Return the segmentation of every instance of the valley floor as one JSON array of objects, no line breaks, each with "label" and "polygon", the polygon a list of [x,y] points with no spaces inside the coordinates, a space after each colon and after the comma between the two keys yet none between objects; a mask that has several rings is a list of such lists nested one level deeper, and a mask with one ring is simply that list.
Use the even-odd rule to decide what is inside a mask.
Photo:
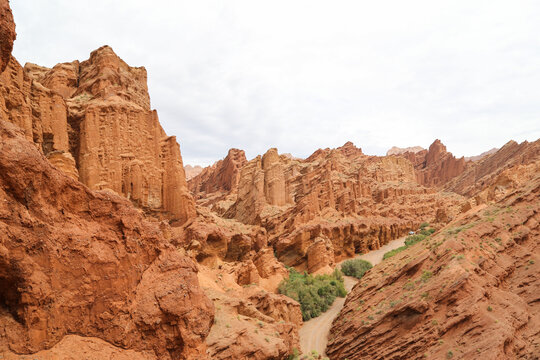
[{"label": "valley floor", "polygon": [[[333,321],[343,307],[346,298],[337,298],[329,309],[318,317],[309,320],[304,323],[299,332],[301,349],[302,354],[308,354],[314,350],[319,354],[325,354],[326,344],[327,346],[329,332]],[[378,249],[365,254],[356,256],[355,259],[362,259],[368,261],[374,266],[381,262],[385,253],[404,245],[406,236],[392,241]],[[350,292],[358,280],[352,277],[344,276],[346,291]],[[335,267],[340,267],[340,263]]]}]

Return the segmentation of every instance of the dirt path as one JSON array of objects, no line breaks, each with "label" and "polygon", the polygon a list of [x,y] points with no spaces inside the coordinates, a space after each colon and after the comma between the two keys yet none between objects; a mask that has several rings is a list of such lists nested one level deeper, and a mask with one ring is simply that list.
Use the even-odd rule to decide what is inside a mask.
[{"label": "dirt path", "polygon": [[[326,348],[328,335],[334,318],[338,315],[344,304],[346,298],[337,298],[329,309],[324,313],[318,317],[309,320],[304,323],[299,332],[301,351],[303,354],[307,354],[314,350],[319,354],[324,354]],[[374,266],[381,262],[384,254],[389,251],[404,245],[405,237],[394,240],[379,249],[363,255],[356,256],[355,258],[363,259],[368,261]],[[345,276],[345,288],[349,293],[356,283],[357,279],[351,277]]]}]

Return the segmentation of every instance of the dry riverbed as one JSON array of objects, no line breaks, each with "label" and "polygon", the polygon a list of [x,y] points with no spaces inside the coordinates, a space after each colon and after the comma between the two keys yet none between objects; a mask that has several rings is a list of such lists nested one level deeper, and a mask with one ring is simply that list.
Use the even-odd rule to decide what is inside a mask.
[{"label": "dry riverbed", "polygon": [[[301,353],[308,354],[315,350],[319,354],[324,355],[328,339],[328,335],[334,318],[339,314],[345,302],[345,298],[337,298],[329,309],[318,317],[309,320],[304,323],[299,332],[300,337]],[[381,262],[385,253],[404,245],[405,237],[403,237],[392,241],[378,249],[365,254],[356,256],[355,258],[369,261],[374,266]],[[349,293],[358,280],[352,277],[344,276],[346,291]],[[341,263],[336,266],[340,267]]]}]

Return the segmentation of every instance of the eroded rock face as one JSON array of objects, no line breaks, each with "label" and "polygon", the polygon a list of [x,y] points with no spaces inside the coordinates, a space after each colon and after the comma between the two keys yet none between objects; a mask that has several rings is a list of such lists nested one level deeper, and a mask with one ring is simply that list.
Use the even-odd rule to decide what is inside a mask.
[{"label": "eroded rock face", "polygon": [[13,43],[16,37],[15,28],[15,24],[13,20],[13,16],[9,4],[9,0],[0,0],[0,73],[4,71],[11,57],[11,52],[13,47]]},{"label": "eroded rock face", "polygon": [[235,202],[223,214],[244,223],[263,226],[267,231],[272,245],[279,260],[287,265],[312,272],[330,269],[335,262],[358,253],[376,249],[390,241],[405,234],[423,222],[437,220],[437,210],[448,207],[449,216],[456,215],[463,199],[456,195],[442,194],[433,189],[426,188],[417,184],[415,170],[412,163],[403,157],[390,156],[386,157],[367,156],[350,142],[339,148],[318,150],[305,160],[297,159],[279,155],[276,149],[270,149],[264,156],[253,159],[242,168]]},{"label": "eroded rock face", "polygon": [[213,305],[199,287],[196,266],[190,259],[171,246],[157,222],[149,222],[129,201],[111,192],[95,192],[54,168],[32,142],[25,140],[23,131],[2,119],[0,128],[0,352],[8,351],[21,354],[31,354],[55,346],[67,333],[88,337],[98,337],[117,347],[139,353],[147,353],[161,359],[182,359],[205,358],[205,340],[213,320]]},{"label": "eroded rock face", "polygon": [[220,191],[229,192],[236,191],[239,182],[240,170],[247,162],[244,150],[234,149],[235,148],[229,150],[227,156],[222,160],[220,160],[213,165],[202,170],[201,173],[189,180],[188,184],[189,188],[194,194],[205,193],[212,193]]},{"label": "eroded rock face", "polygon": [[[213,300],[216,307],[216,319],[207,340],[208,354],[211,359],[257,359],[262,360],[273,359],[277,360],[287,358],[294,350],[299,348],[299,339],[298,330],[302,323],[300,305],[295,301],[285,296],[269,292],[255,283],[245,284],[239,284],[237,278],[238,266],[245,268],[246,264],[238,264],[224,263],[217,270],[211,270],[202,265],[199,274],[200,282],[206,294]],[[250,272],[257,273],[257,269],[250,263]],[[257,276],[264,276],[261,271]]]},{"label": "eroded rock face", "polygon": [[[423,185],[428,187],[441,186],[453,178],[463,173],[467,166],[466,162],[464,158],[456,159],[451,153],[447,152],[446,147],[437,138],[426,153],[422,151],[410,153],[406,152],[398,156],[403,156],[412,161],[415,166],[416,173],[418,182]],[[419,162],[418,161],[425,155],[423,161]]]},{"label": "eroded rock face", "polygon": [[[514,141],[510,141],[497,151],[486,156],[470,165],[464,173],[447,183],[444,187],[447,190],[452,191],[470,197],[476,197],[479,202],[493,201],[496,200],[494,191],[497,185],[505,187],[509,184],[503,184],[503,179],[498,176],[502,173],[519,165],[526,165],[532,163],[537,160],[540,155],[540,140],[533,142],[529,142],[525,141],[519,144]],[[511,184],[511,179],[516,172],[511,169],[506,181]],[[486,193],[477,197],[481,191],[491,187],[491,194]]]},{"label": "eroded rock face", "polygon": [[519,173],[522,180],[517,187],[506,187],[498,201],[489,206],[483,205],[470,210],[432,236],[430,240],[421,242],[370,270],[354,288],[346,300],[345,306],[333,324],[327,350],[330,359],[341,359],[436,358],[453,358],[534,359],[538,353],[538,329],[540,325],[540,281],[537,275],[539,270],[540,206],[538,199],[540,188],[539,165],[537,161],[526,166],[529,171],[524,171],[522,164],[507,170]]},{"label": "eroded rock face", "polygon": [[200,174],[203,170],[203,169],[201,166],[197,165],[193,166],[188,164],[189,165],[185,165],[184,168],[186,175],[186,180],[189,180]]},{"label": "eroded rock face", "polygon": [[423,147],[417,146],[410,147],[404,148],[393,146],[392,148],[388,150],[386,154],[387,156],[394,155],[398,155],[406,153],[417,153],[425,150]]},{"label": "eroded rock face", "polygon": [[[56,344],[50,349],[40,351],[32,355],[32,359],[48,359],[77,360],[83,359],[88,360],[116,359],[117,360],[157,360],[158,358],[152,351],[142,351],[126,350],[115,346],[101,339],[92,337],[83,337],[76,335],[66,335],[60,342]],[[19,355],[9,351],[5,351],[2,353],[4,360],[17,360],[28,359],[28,355]]]},{"label": "eroded rock face", "polygon": [[151,110],[146,80],[146,69],[129,66],[116,55],[110,47],[105,46],[92,53],[87,61],[58,64],[50,69],[28,63],[23,70],[14,58],[10,60],[8,68],[0,77],[0,91],[3,96],[0,109],[6,119],[24,129],[26,137],[34,142],[56,167],[95,190],[109,189],[128,198],[138,206],[159,217],[169,219],[180,224],[195,216],[194,202],[187,188],[180,150],[175,138],[167,136],[159,124],[157,112]]}]

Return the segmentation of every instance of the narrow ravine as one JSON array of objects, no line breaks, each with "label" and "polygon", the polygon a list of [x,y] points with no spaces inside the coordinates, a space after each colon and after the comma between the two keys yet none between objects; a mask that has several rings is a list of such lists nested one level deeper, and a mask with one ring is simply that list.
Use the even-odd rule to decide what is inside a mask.
[{"label": "narrow ravine", "polygon": [[[304,323],[299,332],[301,352],[307,354],[314,350],[319,354],[324,355],[328,339],[328,335],[334,318],[339,314],[345,302],[345,298],[337,298],[329,309],[318,317],[309,320]],[[392,241],[378,249],[363,255],[356,256],[355,258],[369,261],[374,266],[381,262],[385,253],[404,245],[405,237],[403,237]],[[346,292],[350,292],[358,280],[352,277],[344,276]],[[335,266],[340,267],[341,263]]]}]

